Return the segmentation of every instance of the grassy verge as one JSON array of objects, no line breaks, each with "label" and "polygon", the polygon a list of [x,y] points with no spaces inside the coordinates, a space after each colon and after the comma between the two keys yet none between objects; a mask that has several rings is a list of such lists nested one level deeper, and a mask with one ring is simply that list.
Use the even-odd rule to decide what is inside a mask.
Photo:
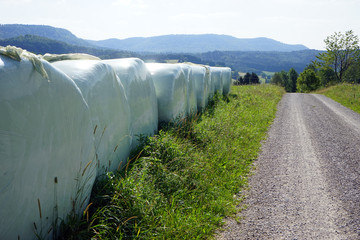
[{"label": "grassy verge", "polygon": [[348,84],[342,84],[338,85],[332,86],[331,87],[317,91],[316,93],[325,95],[326,96],[353,110],[354,111],[360,113],[360,85]]},{"label": "grassy verge", "polygon": [[239,200],[234,195],[247,185],[247,177],[253,160],[257,158],[261,142],[266,136],[267,129],[275,117],[276,107],[284,92],[280,87],[266,85],[232,87],[232,92],[228,98],[216,96],[205,113],[199,116],[194,116],[183,121],[179,124],[166,127],[155,136],[148,139],[140,157],[133,160],[130,166],[120,173],[116,174],[109,173],[105,179],[95,185],[91,200],[92,204],[84,214],[84,219],[75,226],[68,226],[64,228],[63,238],[68,239],[170,239],[204,239],[211,238],[217,228],[221,226],[224,217],[234,214]]}]

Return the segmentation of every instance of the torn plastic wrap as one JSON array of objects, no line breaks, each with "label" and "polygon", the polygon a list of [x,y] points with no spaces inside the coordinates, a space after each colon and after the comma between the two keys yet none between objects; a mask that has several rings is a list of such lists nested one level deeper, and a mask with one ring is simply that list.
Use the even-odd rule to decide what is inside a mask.
[{"label": "torn plastic wrap", "polygon": [[124,87],[130,108],[130,129],[132,140],[131,148],[133,149],[137,147],[139,143],[138,139],[140,135],[151,136],[158,130],[158,110],[157,101],[154,84],[150,74],[144,62],[137,58],[125,58],[123,59],[118,59],[104,60],[104,62],[112,66]]},{"label": "torn plastic wrap", "polygon": [[46,53],[45,55],[41,56],[44,59],[49,62],[63,61],[66,60],[101,60],[100,58],[88,54],[78,53],[60,54],[52,54]]},{"label": "torn plastic wrap", "polygon": [[98,176],[110,171],[114,171],[121,168],[126,162],[129,156],[130,150],[130,114],[129,105],[124,90],[123,86],[116,75],[112,67],[100,61],[92,60],[68,60],[55,62],[52,64],[65,73],[74,81],[81,91],[88,105],[90,110],[93,132],[95,139],[95,143],[98,171],[97,169]]},{"label": "torn plastic wrap", "polygon": [[222,72],[223,91],[223,95],[228,95],[230,93],[232,81],[231,76],[231,68],[226,67],[222,67],[224,68],[221,68]]},{"label": "torn plastic wrap", "polygon": [[175,120],[177,118],[181,118],[185,116],[187,112],[187,108],[186,104],[187,98],[187,84],[183,70],[179,64],[151,63],[147,63],[146,65],[148,69],[151,74],[154,84],[157,98],[158,106],[158,122],[167,122]]},{"label": "torn plastic wrap", "polygon": [[31,54],[23,52],[18,55],[20,59],[16,60],[6,56],[3,51],[0,55],[0,197],[0,239],[36,239],[36,234],[42,239],[50,239],[55,235],[61,220],[66,220],[66,216],[74,210],[77,215],[83,212],[88,203],[91,191],[96,174],[94,141],[89,109],[80,91],[72,80],[46,62]]},{"label": "torn plastic wrap", "polygon": [[190,65],[188,64],[178,64],[181,66],[184,73],[187,84],[187,98],[186,102],[187,108],[187,114],[190,115],[191,115],[197,112],[197,104],[196,91],[195,82],[193,78],[192,77],[192,69]]}]

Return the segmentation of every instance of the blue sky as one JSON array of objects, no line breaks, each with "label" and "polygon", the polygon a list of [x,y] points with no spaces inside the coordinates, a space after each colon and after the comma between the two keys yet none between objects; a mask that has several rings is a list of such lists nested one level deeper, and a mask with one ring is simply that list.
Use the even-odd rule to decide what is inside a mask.
[{"label": "blue sky", "polygon": [[324,49],[324,39],[335,32],[344,32],[352,29],[356,35],[360,36],[360,0],[238,0],[182,0],[178,1],[160,0],[35,0],[0,0],[0,24],[6,24],[13,23],[50,25],[56,27],[66,28],[79,37],[87,39],[98,40],[110,38],[119,38],[155,36],[169,34],[195,34],[210,33],[230,35],[241,38],[268,37],[289,44],[302,44],[313,49]]}]

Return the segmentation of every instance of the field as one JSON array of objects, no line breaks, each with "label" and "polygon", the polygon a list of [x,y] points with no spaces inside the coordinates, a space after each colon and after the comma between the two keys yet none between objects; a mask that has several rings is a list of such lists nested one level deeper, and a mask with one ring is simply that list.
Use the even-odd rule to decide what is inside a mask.
[{"label": "field", "polygon": [[270,85],[233,86],[231,94],[227,97],[216,95],[205,112],[162,128],[156,136],[144,140],[145,145],[134,156],[129,165],[119,173],[110,173],[95,185],[90,205],[84,213],[83,219],[70,219],[68,224],[62,227],[62,239],[135,239],[139,238],[148,239],[209,239],[222,225],[224,217],[234,215],[237,211],[236,207],[241,201],[241,195],[237,194],[247,186],[247,177],[252,168],[252,162],[257,158],[261,143],[266,137],[267,131],[275,116],[277,105],[284,93],[284,89]]}]

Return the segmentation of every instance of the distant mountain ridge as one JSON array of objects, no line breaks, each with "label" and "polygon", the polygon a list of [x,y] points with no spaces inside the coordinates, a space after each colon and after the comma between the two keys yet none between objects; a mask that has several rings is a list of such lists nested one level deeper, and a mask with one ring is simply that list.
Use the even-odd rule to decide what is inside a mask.
[{"label": "distant mountain ridge", "polygon": [[200,53],[212,51],[270,51],[289,52],[309,49],[301,44],[294,45],[282,43],[273,39],[265,38],[240,39],[227,35],[208,34],[190,35],[183,34],[175,35],[167,35],[152,37],[141,37],[129,38],[121,40],[116,38],[97,41],[78,38],[72,33],[66,29],[53,27],[44,25],[5,24],[4,24],[0,24],[0,39],[4,39],[15,38],[20,36],[31,35],[39,36],[69,44],[87,47],[107,48],[126,51],[139,52],[179,53]]},{"label": "distant mountain ridge", "polygon": [[[277,72],[283,70],[287,71],[291,68],[295,68],[299,73],[312,61],[316,59],[316,55],[321,51],[315,50],[310,50],[305,47],[305,50],[298,50],[276,41],[267,38],[245,39],[239,39],[229,36],[212,34],[194,35],[170,35],[147,38],[134,38],[121,40],[117,39],[110,39],[102,41],[91,41],[78,38],[68,30],[39,25],[21,25],[17,24],[5,25],[0,25],[0,45],[3,46],[11,45],[16,46],[37,54],[53,53],[57,54],[70,53],[87,53],[98,57],[102,59],[136,57],[140,58],[147,62],[166,62],[170,61],[189,62],[214,66],[224,66],[231,67],[235,76],[237,72],[255,72],[260,75],[262,71],[273,72]],[[196,53],[191,53],[190,51],[197,51],[199,42],[208,48],[216,46],[219,42],[223,42],[220,46],[228,46],[225,50],[233,46],[233,42],[239,42],[238,40],[242,41],[243,49],[248,49],[248,51],[234,51],[230,50],[224,51],[218,50]],[[165,52],[154,52],[157,43],[161,47],[173,47],[173,51]],[[129,48],[131,44],[138,51],[117,50],[119,41],[124,41],[121,46]],[[144,41],[148,43],[145,45],[153,47],[152,51],[146,51],[144,46]],[[272,50],[274,45],[282,47],[283,51],[278,51]],[[179,42],[172,42],[175,36]],[[255,50],[256,49],[267,49],[265,51]],[[174,49],[185,52],[175,52]],[[111,45],[103,45],[106,42]],[[170,46],[175,44],[179,46]],[[193,40],[189,40],[189,36]]]},{"label": "distant mountain ridge", "polygon": [[15,38],[20,36],[31,35],[38,36],[58,41],[61,41],[69,44],[81,46],[86,46],[88,47],[92,45],[86,40],[76,37],[74,34],[67,30],[62,28],[58,28],[50,26],[44,25],[36,25],[14,24],[0,24],[0,39],[4,39]]},{"label": "distant mountain ridge", "polygon": [[306,46],[298,44],[297,45],[285,44],[275,40],[263,37],[259,38],[246,39],[244,38],[241,39],[227,35],[209,34],[190,35],[184,34],[180,34],[176,35],[167,35],[152,37],[145,37],[129,38],[121,40],[119,39],[110,39],[98,41],[91,41],[91,43],[98,46],[122,50],[146,52],[170,52],[177,53],[182,52],[193,53],[197,53],[213,51],[275,51],[286,52],[304,50],[308,49]]}]

